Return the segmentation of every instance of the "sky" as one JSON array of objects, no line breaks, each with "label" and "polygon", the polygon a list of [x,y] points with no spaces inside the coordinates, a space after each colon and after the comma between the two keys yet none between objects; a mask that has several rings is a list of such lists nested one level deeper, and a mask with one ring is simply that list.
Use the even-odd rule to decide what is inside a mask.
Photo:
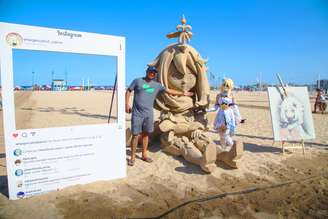
[{"label": "sky", "polygon": [[33,84],[46,85],[44,84],[50,85],[53,79],[64,79],[68,85],[73,86],[89,85],[102,86],[111,85],[115,82],[116,64],[116,57],[111,56],[76,54],[55,52],[42,51],[26,50],[14,49],[13,58],[14,86],[30,86]]},{"label": "sky", "polygon": [[[176,39],[167,39],[166,34],[175,31],[176,25],[180,24],[181,14],[185,15],[188,24],[192,26],[193,37],[190,44],[200,52],[201,56],[208,59],[208,71],[218,78],[228,77],[233,79],[237,85],[252,84],[260,80],[267,83],[277,83],[276,73],[280,74],[284,81],[301,84],[306,83],[315,83],[316,78],[328,79],[328,1],[324,0],[212,0],[201,0],[129,1],[125,0],[119,1],[66,1],[62,0],[52,1],[38,1],[0,0],[0,21],[5,22],[65,29],[79,31],[122,36],[126,37],[126,84],[128,85],[133,79],[144,75],[147,63],[151,62],[166,46],[176,41]],[[41,83],[48,81],[53,70],[56,78],[64,78],[67,71],[68,82],[72,84],[80,84],[82,78],[90,78],[93,84],[100,84],[107,80],[109,84],[113,83],[115,77],[113,57],[107,57],[72,54],[56,54],[49,52],[14,51],[14,70],[15,80],[20,83],[31,83],[33,70],[35,74],[35,79]],[[216,79],[209,82],[218,83]]]}]

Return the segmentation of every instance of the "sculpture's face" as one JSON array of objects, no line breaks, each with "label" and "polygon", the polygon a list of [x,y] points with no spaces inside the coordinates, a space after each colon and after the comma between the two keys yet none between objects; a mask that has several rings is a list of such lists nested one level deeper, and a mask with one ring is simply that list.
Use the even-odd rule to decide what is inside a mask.
[{"label": "sculpture's face", "polygon": [[178,71],[176,67],[172,64],[169,69],[168,80],[171,89],[172,88],[181,91],[190,91],[196,84],[196,76],[187,68],[186,74],[184,74]]}]

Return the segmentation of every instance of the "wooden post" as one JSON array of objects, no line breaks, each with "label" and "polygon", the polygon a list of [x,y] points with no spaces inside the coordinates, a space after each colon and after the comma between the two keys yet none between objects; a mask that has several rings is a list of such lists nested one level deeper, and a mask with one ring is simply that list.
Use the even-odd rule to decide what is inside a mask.
[{"label": "wooden post", "polygon": [[305,148],[304,139],[302,139],[299,143],[299,145],[294,143],[294,142],[290,144],[292,145],[288,146],[285,146],[286,141],[281,141],[282,152],[284,156],[284,154],[286,149],[296,149],[301,148],[302,150],[303,155],[305,155]]},{"label": "wooden post", "polygon": [[305,154],[305,150],[304,139],[302,139],[301,142],[303,153],[303,157]]}]

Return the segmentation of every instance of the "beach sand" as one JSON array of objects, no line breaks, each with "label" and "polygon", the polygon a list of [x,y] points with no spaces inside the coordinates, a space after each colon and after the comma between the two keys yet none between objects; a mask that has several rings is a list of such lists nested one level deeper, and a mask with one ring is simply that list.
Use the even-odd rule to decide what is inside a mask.
[{"label": "beach sand", "polygon": [[[233,171],[221,163],[217,163],[218,167],[212,174],[206,174],[197,166],[189,163],[180,157],[174,157],[161,152],[158,142],[152,141],[149,154],[155,161],[150,164],[137,159],[134,167],[128,167],[127,178],[113,181],[100,181],[84,185],[71,186],[62,190],[22,200],[9,201],[7,195],[6,167],[2,127],[0,134],[0,218],[139,218],[156,217],[173,208],[188,201],[218,195],[216,198],[190,203],[174,210],[164,218],[321,218],[328,218],[328,115],[313,114],[316,136],[316,140],[306,141],[306,149],[304,157],[301,150],[290,151],[282,155],[281,148],[278,144],[272,146],[273,138],[270,114],[267,96],[266,92],[237,92],[237,98],[241,113],[247,122],[239,126],[235,138],[244,142],[245,148],[244,154],[239,162],[240,168]],[[69,92],[61,94],[59,99],[57,93],[49,92],[26,93],[22,92],[16,94],[16,112],[17,126],[23,128],[57,126],[64,126],[76,124],[91,124],[107,122],[109,100],[108,93],[100,92]],[[292,181],[292,183],[266,189],[247,190],[251,188],[262,188]],[[215,112],[208,115],[211,122],[214,118]],[[232,194],[226,196],[221,194],[231,193],[240,191],[245,191],[240,193]],[[211,132],[212,137],[218,139],[217,133]],[[127,126],[130,126],[129,115],[127,115]],[[214,101],[215,93],[213,92],[210,98]],[[127,155],[130,152],[127,146]],[[51,121],[53,117],[57,119]]]},{"label": "beach sand", "polygon": [[[15,101],[16,125],[17,129],[43,128],[82,125],[107,123],[110,107],[112,92],[110,91],[75,91],[69,92],[61,91],[63,92],[41,91],[19,91],[15,93]],[[117,117],[117,100],[114,98],[112,109],[112,123]]]}]

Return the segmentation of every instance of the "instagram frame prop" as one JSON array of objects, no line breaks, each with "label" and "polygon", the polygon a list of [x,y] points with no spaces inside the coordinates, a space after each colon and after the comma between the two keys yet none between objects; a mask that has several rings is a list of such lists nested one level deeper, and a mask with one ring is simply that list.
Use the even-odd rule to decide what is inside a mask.
[{"label": "instagram frame prop", "polygon": [[[0,23],[0,64],[2,93],[4,134],[9,192],[9,199],[23,198],[56,190],[72,185],[89,183],[95,181],[122,178],[126,176],[125,131],[124,95],[125,89],[125,38],[116,36],[49,28],[22,25],[6,23]],[[53,128],[31,129],[17,130],[15,120],[13,68],[13,49],[47,51],[84,54],[113,56],[117,58],[117,118],[117,122],[106,124],[89,125]]]}]

